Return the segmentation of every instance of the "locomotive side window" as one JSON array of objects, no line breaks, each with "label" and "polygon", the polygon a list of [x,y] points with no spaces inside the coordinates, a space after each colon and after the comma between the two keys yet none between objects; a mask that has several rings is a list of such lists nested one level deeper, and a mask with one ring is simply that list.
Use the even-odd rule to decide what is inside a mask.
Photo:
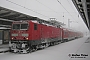
[{"label": "locomotive side window", "polygon": [[20,29],[20,24],[13,24],[13,29],[17,29],[16,30]]},{"label": "locomotive side window", "polygon": [[34,24],[34,30],[37,30],[37,24]]}]

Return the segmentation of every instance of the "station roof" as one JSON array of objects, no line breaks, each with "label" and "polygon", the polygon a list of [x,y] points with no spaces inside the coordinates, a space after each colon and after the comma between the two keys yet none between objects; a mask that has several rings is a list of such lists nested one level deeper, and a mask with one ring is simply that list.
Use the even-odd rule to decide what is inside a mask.
[{"label": "station roof", "polygon": [[12,25],[10,24],[14,21],[27,20],[36,20],[42,23],[46,23],[52,25],[54,25],[59,26],[64,24],[62,23],[58,24],[48,21],[41,19],[37,17],[35,17],[25,14],[11,10],[0,6],[0,24],[3,24],[1,25],[0,26],[4,26],[5,28],[5,25]]},{"label": "station roof", "polygon": [[90,0],[72,0],[75,6],[80,14],[82,18],[89,30],[90,30],[90,16],[89,18],[90,14]]},{"label": "station roof", "polygon": [[0,6],[0,24],[5,25],[12,25],[10,24],[14,21],[24,20],[27,20],[32,18],[32,16],[28,15],[18,12],[5,8]]}]

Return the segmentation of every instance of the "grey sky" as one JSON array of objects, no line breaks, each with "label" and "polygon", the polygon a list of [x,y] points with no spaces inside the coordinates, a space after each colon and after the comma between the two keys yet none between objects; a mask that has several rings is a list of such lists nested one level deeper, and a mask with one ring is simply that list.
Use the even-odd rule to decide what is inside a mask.
[{"label": "grey sky", "polygon": [[[72,28],[76,30],[83,31],[87,31],[86,25],[84,23],[81,17],[80,16],[78,17],[79,14],[73,4],[71,0],[58,0],[58,1],[56,0],[0,0],[0,6],[8,8],[16,11],[24,13],[29,15],[38,17],[44,19],[49,20],[49,18],[55,18],[58,20],[56,21],[64,22],[68,28],[68,20],[69,18],[71,22],[72,21],[70,24],[70,28]],[[59,1],[60,1],[60,3],[58,2]],[[63,7],[64,5],[64,9]],[[63,16],[64,14],[64,18]]]}]

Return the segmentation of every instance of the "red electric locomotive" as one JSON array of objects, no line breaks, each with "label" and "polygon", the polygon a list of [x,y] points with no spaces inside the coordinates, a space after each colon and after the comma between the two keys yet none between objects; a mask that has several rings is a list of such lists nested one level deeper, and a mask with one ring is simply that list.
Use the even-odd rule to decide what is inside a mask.
[{"label": "red electric locomotive", "polygon": [[23,53],[28,53],[34,51],[36,51],[38,49],[42,49],[49,46],[61,43],[61,42],[65,42],[70,40],[73,39],[84,36],[81,34],[83,33],[78,32],[74,32],[69,30],[65,28],[60,28],[60,25],[53,23],[51,23],[51,22],[40,19],[35,19],[37,20],[30,19],[32,20],[27,20],[17,21],[13,22],[12,25],[11,34],[10,32],[11,36],[11,39],[9,45],[10,43],[10,51],[13,52],[18,53],[16,52]]},{"label": "red electric locomotive", "polygon": [[42,48],[48,47],[48,46],[60,43],[62,39],[62,30],[59,25],[55,25],[54,23],[51,23],[47,21],[41,20],[27,20],[23,21],[16,21],[12,23],[11,36],[10,47],[10,51],[15,52],[24,53],[28,53],[35,50]]}]

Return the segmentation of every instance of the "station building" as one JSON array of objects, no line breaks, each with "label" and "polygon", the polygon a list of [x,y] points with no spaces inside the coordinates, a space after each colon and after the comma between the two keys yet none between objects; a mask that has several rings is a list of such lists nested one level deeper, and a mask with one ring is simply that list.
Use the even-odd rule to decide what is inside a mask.
[{"label": "station building", "polygon": [[0,27],[0,44],[8,44],[10,39],[10,28]]}]

